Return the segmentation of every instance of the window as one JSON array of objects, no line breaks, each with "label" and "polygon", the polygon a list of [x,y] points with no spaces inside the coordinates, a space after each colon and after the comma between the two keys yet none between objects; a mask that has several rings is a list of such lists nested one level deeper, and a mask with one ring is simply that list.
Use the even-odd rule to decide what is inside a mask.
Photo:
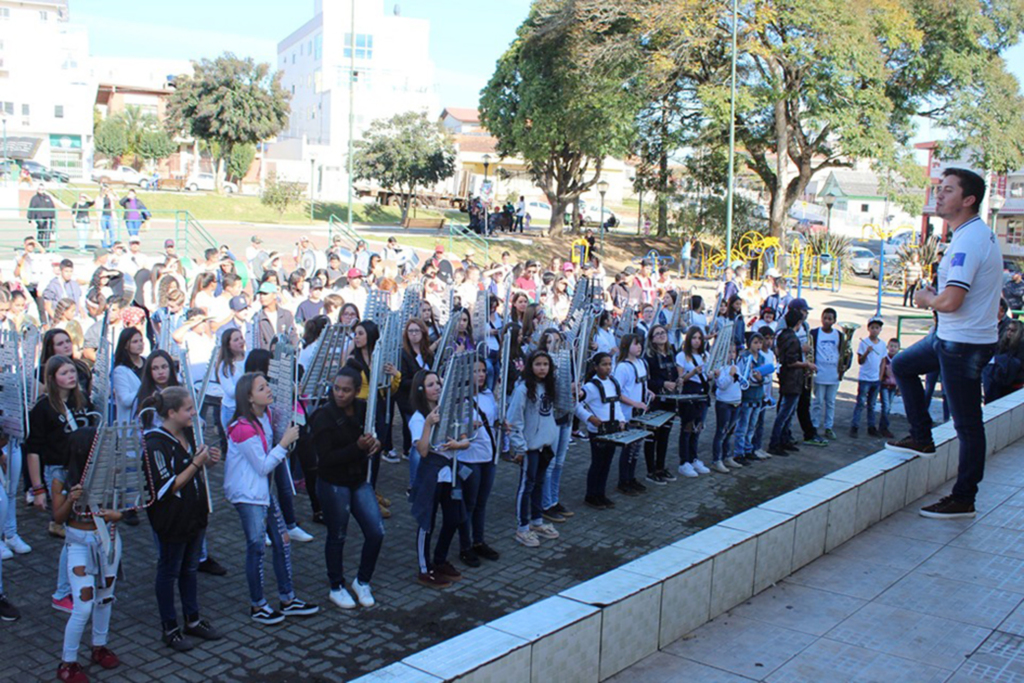
[{"label": "window", "polygon": [[308,41],[307,40],[306,49],[306,54],[308,55],[312,55],[313,53],[313,44],[312,40]]},{"label": "window", "polygon": [[296,56],[295,52],[293,51],[291,55],[291,63],[294,64],[295,64]]},{"label": "window", "polygon": [[39,17],[41,21],[47,21],[48,19],[48,11],[43,10],[39,12]]},{"label": "window", "polygon": [[314,58],[318,60],[322,59],[322,34],[317,34],[314,39]]},{"label": "window", "polygon": [[295,87],[294,83],[291,87],[291,94],[294,95],[295,93]]},{"label": "window", "polygon": [[52,168],[64,171],[73,176],[82,176],[82,154],[81,150],[75,150],[57,149],[51,148],[50,159]]},{"label": "window", "polygon": [[55,105],[54,110],[54,118],[64,118],[64,109],[63,105]]},{"label": "window", "polygon": [[0,7],[0,20],[5,20],[10,18],[10,9],[6,7]]},{"label": "window", "polygon": [[[372,59],[373,45],[373,36],[368,34],[356,34],[355,39],[355,59]],[[352,33],[345,34],[344,49],[344,58],[349,59],[352,57]]]},{"label": "window", "polygon": [[1009,191],[1008,198],[1024,198],[1024,181],[1012,181],[1009,186]]},{"label": "window", "polygon": [[30,105],[26,103],[22,105],[22,115],[25,116],[29,116],[30,114]]},{"label": "window", "polygon": [[318,93],[322,92],[323,88],[322,77],[322,73],[320,69],[315,70],[313,75],[314,87],[314,91]]},{"label": "window", "polygon": [[2,104],[3,112],[8,115],[14,115],[14,102],[3,102]]},{"label": "window", "polygon": [[1007,220],[1006,239],[1007,244],[1024,245],[1024,220],[1017,218]]},{"label": "window", "polygon": [[869,204],[861,204],[861,212],[864,213],[868,213],[870,210]]}]

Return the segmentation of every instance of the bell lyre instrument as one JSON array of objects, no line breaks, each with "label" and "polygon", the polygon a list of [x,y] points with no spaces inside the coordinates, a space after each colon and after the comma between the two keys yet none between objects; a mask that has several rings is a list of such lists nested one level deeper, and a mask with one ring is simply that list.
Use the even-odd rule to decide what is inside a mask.
[{"label": "bell lyre instrument", "polygon": [[603,434],[599,433],[590,437],[595,438],[601,441],[605,441],[619,445],[629,445],[645,439],[649,436],[648,430],[643,428],[635,428]]},{"label": "bell lyre instrument", "polygon": [[313,405],[318,404],[325,396],[330,385],[341,366],[346,344],[346,329],[338,322],[323,329],[316,343],[317,347],[312,360],[309,363],[303,376],[299,391],[299,396],[310,400]]},{"label": "bell lyre instrument", "polygon": [[96,360],[94,365],[91,386],[90,399],[93,409],[99,417],[99,424],[107,424],[111,422],[113,417],[111,407],[113,399],[110,380],[112,371],[113,353],[113,344],[111,340],[108,322],[109,313],[104,313],[96,354]]},{"label": "bell lyre instrument", "polygon": [[631,419],[630,423],[635,427],[653,431],[663,427],[670,422],[676,417],[676,413],[671,411],[659,410],[639,414],[635,414]]},{"label": "bell lyre instrument", "polygon": [[[181,369],[183,384],[191,396],[196,412],[196,416],[193,420],[193,432],[196,452],[205,445],[204,423],[202,419],[202,399],[193,379],[188,347],[181,347]],[[208,512],[213,513],[213,507],[207,470],[205,464],[202,469]],[[208,382],[210,369],[215,364],[216,350],[204,376],[204,382]]]},{"label": "bell lyre instrument", "polygon": [[[474,367],[476,356],[475,351],[463,351],[453,354],[442,379],[442,388],[437,407],[441,420],[431,428],[430,441],[432,447],[439,449],[450,439],[458,441],[471,437],[474,431],[473,422],[476,408],[474,398],[476,386],[474,379]],[[457,451],[452,451],[451,456],[452,484],[453,488],[452,495],[453,499],[461,499],[462,493],[458,485],[459,479]]]},{"label": "bell lyre instrument", "polygon": [[363,320],[368,320],[373,322],[382,328],[386,317],[390,310],[390,293],[385,290],[374,289],[369,292],[364,309]]},{"label": "bell lyre instrument", "polygon": [[853,341],[854,335],[860,327],[860,324],[849,322],[841,322],[837,324],[841,329],[842,333],[842,337],[839,349],[839,355],[838,374],[841,379],[852,366],[853,358]]},{"label": "bell lyre instrument", "polygon": [[556,389],[554,406],[557,414],[572,414],[575,410],[578,398],[572,388],[576,378],[574,374],[574,360],[570,348],[561,348],[551,354],[554,362]]},{"label": "bell lyre instrument", "polygon": [[[35,384],[32,373],[25,374],[23,356],[31,351],[34,360],[35,347],[29,349],[23,343],[25,337],[12,330],[4,329],[0,331],[0,430],[9,440],[22,443],[28,438],[28,416],[32,405],[29,401],[28,384]],[[0,488],[4,489],[11,500],[16,499],[16,489],[19,482],[11,480],[4,470],[0,467]]]},{"label": "bell lyre instrument", "polygon": [[615,330],[615,335],[618,339],[625,335],[633,332],[636,322],[636,311],[632,306],[628,306],[623,311],[617,323]]},{"label": "bell lyre instrument", "polygon": [[[305,417],[295,409],[298,389],[298,352],[286,334],[280,334],[275,341],[269,367],[268,379],[273,397],[273,401],[270,407],[272,428],[275,441],[280,441],[287,429],[293,425],[305,425]],[[289,468],[286,467],[289,483],[294,494],[294,485]]]}]

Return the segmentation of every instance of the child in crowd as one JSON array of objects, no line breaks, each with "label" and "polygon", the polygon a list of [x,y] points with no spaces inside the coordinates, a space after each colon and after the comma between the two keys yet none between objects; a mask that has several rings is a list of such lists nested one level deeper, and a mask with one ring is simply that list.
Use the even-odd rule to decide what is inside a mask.
[{"label": "child in crowd", "polygon": [[851,437],[857,438],[861,413],[867,406],[868,435],[873,436],[879,435],[875,425],[875,408],[880,386],[880,374],[883,357],[887,355],[886,344],[879,338],[883,325],[882,318],[874,317],[868,321],[868,337],[861,340],[857,354],[860,367],[857,397],[849,433]]},{"label": "child in crowd", "polygon": [[698,458],[698,443],[708,409],[708,402],[705,398],[709,392],[708,386],[709,380],[703,369],[707,361],[707,354],[704,331],[695,325],[689,328],[683,342],[683,347],[676,355],[677,372],[682,388],[680,393],[701,396],[698,400],[680,401],[679,464],[678,471],[683,477],[694,478],[702,474],[710,474],[710,469]]},{"label": "child in crowd", "polygon": [[[729,365],[713,372],[712,378],[715,382],[716,394],[715,408],[716,418],[716,429],[712,444],[713,461],[709,469],[726,475],[730,471],[726,464],[739,468],[744,466],[731,457],[730,437],[736,425],[736,421],[742,397],[742,392],[739,375],[739,370],[736,364],[736,346],[729,345]],[[727,456],[723,463],[723,453]]]},{"label": "child in crowd", "polygon": [[766,458],[755,453],[752,443],[752,437],[763,407],[765,390],[761,368],[765,365],[765,355],[763,351],[764,339],[761,333],[753,332],[748,341],[748,348],[739,360],[739,374],[743,380],[740,385],[742,394],[735,425],[734,444],[732,459],[741,464],[747,464],[752,461]]},{"label": "child in crowd", "polygon": [[594,509],[608,509],[616,506],[605,494],[607,481],[616,446],[613,442],[598,438],[599,435],[613,433],[625,428],[625,419],[620,405],[621,387],[612,374],[613,361],[611,355],[605,352],[598,352],[591,361],[592,375],[582,387],[583,396],[577,405],[576,416],[587,425],[591,450],[591,462],[587,475],[585,503]]},{"label": "child in crowd", "polygon": [[887,346],[887,353],[882,359],[880,373],[880,398],[881,410],[879,420],[879,434],[886,438],[895,438],[889,428],[889,417],[893,400],[897,391],[897,386],[895,376],[892,370],[892,360],[900,350],[900,344],[899,339],[894,337],[889,340]]},{"label": "child in crowd", "polygon": [[810,334],[814,350],[814,356],[817,372],[814,376],[814,401],[812,405],[812,420],[814,427],[828,439],[836,439],[833,429],[836,397],[841,379],[839,372],[840,351],[844,338],[843,332],[834,328],[837,317],[835,309],[826,307],[821,314],[821,327],[813,329]]},{"label": "child in crowd", "polygon": [[[615,369],[614,375],[622,389],[621,402],[625,420],[627,424],[635,411],[642,413],[646,411],[651,398],[647,385],[649,372],[646,360],[642,357],[643,349],[641,337],[636,334],[625,334],[622,339],[619,348],[619,361]],[[620,455],[618,491],[628,496],[634,496],[646,491],[646,487],[636,479],[636,468],[637,460],[642,449],[642,442],[637,441],[624,447]]]}]

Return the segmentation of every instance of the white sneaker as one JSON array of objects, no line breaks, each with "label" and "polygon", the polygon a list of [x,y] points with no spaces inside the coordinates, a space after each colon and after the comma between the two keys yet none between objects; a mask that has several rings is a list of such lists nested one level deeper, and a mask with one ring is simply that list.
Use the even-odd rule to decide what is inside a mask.
[{"label": "white sneaker", "polygon": [[551,523],[543,523],[542,524],[530,526],[530,531],[539,537],[549,539],[556,539],[559,537],[559,533]]},{"label": "white sneaker", "polygon": [[4,561],[14,558],[14,553],[8,546],[4,544],[0,544],[0,561]]},{"label": "white sneaker", "polygon": [[700,459],[696,459],[692,464],[695,471],[699,474],[709,474],[710,470]]},{"label": "white sneaker", "polygon": [[536,534],[531,530],[523,531],[517,530],[515,536],[516,541],[527,547],[536,547],[540,546],[540,541]]},{"label": "white sneaker", "polygon": [[710,469],[723,474],[728,474],[730,471],[722,461],[713,461],[710,467]]},{"label": "white sneaker", "polygon": [[371,589],[369,584],[363,584],[357,579],[352,582],[352,588],[360,605],[365,608],[373,607],[375,604],[375,600],[372,594]]},{"label": "white sneaker", "polygon": [[678,472],[681,476],[689,478],[694,478],[698,477],[698,473],[694,467],[691,463],[684,463],[678,467]]},{"label": "white sneaker", "polygon": [[401,455],[395,450],[393,449],[381,455],[381,459],[386,462],[394,464],[395,463],[399,463],[401,460]]},{"label": "white sneaker", "polygon": [[773,456],[764,449],[759,449],[755,451],[755,456],[759,459],[769,459]]},{"label": "white sneaker", "polygon": [[340,608],[348,610],[355,609],[357,605],[351,594],[343,587],[337,590],[331,590],[329,593],[329,600]]},{"label": "white sneaker", "polygon": [[312,541],[314,537],[299,526],[297,526],[287,531],[290,540],[304,543]]},{"label": "white sneaker", "polygon": [[266,547],[270,547],[272,546],[272,542],[270,536],[269,538],[269,534],[265,534],[265,545]]},{"label": "white sneaker", "polygon": [[6,546],[16,554],[21,555],[30,553],[33,549],[19,536],[16,535],[12,537],[5,539]]}]

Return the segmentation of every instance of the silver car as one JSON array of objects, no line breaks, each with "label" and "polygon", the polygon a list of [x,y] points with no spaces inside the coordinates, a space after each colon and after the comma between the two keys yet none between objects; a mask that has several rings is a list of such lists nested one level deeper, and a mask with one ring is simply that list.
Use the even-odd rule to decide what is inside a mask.
[{"label": "silver car", "polygon": [[861,247],[853,247],[849,249],[848,256],[850,263],[851,270],[858,275],[870,275],[872,262],[876,255],[869,249]]}]

